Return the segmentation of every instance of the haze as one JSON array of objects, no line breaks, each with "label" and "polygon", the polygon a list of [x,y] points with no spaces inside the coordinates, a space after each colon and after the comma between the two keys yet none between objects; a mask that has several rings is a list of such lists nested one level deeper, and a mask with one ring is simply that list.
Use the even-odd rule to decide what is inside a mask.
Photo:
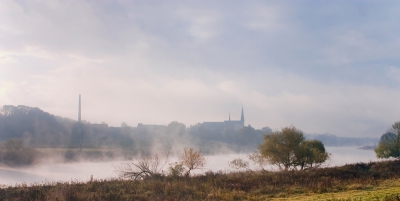
[{"label": "haze", "polygon": [[[80,181],[85,182],[90,180],[91,174],[94,179],[104,179],[117,178],[118,174],[115,172],[115,168],[122,164],[127,163],[127,161],[90,162],[82,161],[78,163],[45,163],[25,169],[26,168],[18,169],[0,168],[0,176],[2,179],[0,185],[13,185],[22,183],[33,184],[33,183],[40,184],[51,182],[59,182]],[[354,147],[327,147],[328,151],[332,154],[332,158],[323,165],[332,167],[351,163],[362,162],[366,163],[377,160],[374,152],[357,149]],[[201,174],[211,170],[214,172],[220,171],[227,172],[238,171],[227,164],[234,159],[240,158],[246,161],[249,161],[247,154],[223,154],[219,155],[211,155],[205,156],[207,163],[203,169],[194,171],[194,174]],[[249,163],[251,170],[259,170],[260,168],[257,164]],[[264,167],[270,170],[277,170],[277,167],[271,165]],[[176,157],[172,157],[169,161],[172,163],[178,159]]]},{"label": "haze", "polygon": [[400,37],[400,1],[392,1],[214,1],[23,1],[0,1],[0,105],[25,105],[39,108],[56,115],[77,119],[78,107],[78,94],[82,94],[82,119],[95,123],[105,122],[112,126],[120,126],[123,121],[135,127],[138,123],[151,124],[167,124],[173,121],[181,122],[189,126],[199,122],[227,120],[230,112],[232,119],[239,119],[242,105],[246,116],[246,124],[258,128],[266,126],[275,129],[293,125],[307,133],[332,133],[339,136],[368,137],[379,137],[394,122],[399,120],[400,108],[395,105],[400,101]]}]

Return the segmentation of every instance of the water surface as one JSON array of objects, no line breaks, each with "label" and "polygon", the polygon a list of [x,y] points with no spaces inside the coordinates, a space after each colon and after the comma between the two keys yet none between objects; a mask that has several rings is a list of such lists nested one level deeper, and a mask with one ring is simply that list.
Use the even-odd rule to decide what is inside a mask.
[{"label": "water surface", "polygon": [[[39,183],[75,181],[89,181],[92,175],[94,179],[106,179],[117,178],[117,174],[114,167],[130,161],[112,161],[110,162],[92,162],[70,163],[51,163],[39,165],[24,169],[15,169],[0,167],[0,184],[11,185],[20,184],[24,182],[28,184]],[[362,150],[355,147],[326,147],[327,151],[331,153],[332,155],[331,159],[324,166],[335,166],[359,162],[364,162],[377,161],[374,150]],[[206,156],[207,163],[203,170],[194,172],[198,174],[211,170],[212,171],[221,171],[226,172],[235,171],[227,164],[235,158],[240,158],[249,161],[247,154],[225,154],[223,155],[218,155]],[[250,169],[258,169],[257,165],[250,163]],[[177,161],[177,157],[173,157],[168,161],[171,163]],[[275,167],[269,167],[269,169],[276,169]]]}]

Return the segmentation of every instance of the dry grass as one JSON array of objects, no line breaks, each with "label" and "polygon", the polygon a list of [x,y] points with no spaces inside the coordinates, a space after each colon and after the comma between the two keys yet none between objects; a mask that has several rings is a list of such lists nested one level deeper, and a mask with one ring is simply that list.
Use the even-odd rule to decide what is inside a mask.
[{"label": "dry grass", "polygon": [[[370,200],[399,200],[396,191],[400,190],[400,161],[387,161],[381,162],[361,163],[337,167],[300,171],[278,172],[253,172],[249,171],[224,174],[220,172],[208,172],[203,175],[188,177],[174,177],[162,176],[138,181],[124,180],[93,180],[85,183],[75,182],[39,184],[28,186],[24,184],[0,189],[0,200],[129,200],[255,200],[292,199],[313,200],[317,199],[328,200],[362,200],[362,196],[372,196]],[[354,193],[360,193],[360,199],[355,199]]]}]

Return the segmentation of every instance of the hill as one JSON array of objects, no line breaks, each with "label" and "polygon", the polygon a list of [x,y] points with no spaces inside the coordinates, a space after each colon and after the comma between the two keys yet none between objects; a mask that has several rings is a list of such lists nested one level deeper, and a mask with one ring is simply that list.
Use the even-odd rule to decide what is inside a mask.
[{"label": "hill", "polygon": [[19,105],[20,106],[4,105],[0,111],[0,140],[3,141],[15,138],[20,138],[24,139],[24,142],[30,145],[39,147],[44,146],[57,146],[66,145],[70,144],[66,140],[71,138],[72,130],[71,130],[76,122],[72,120],[52,115],[36,107],[31,107]]},{"label": "hill", "polygon": [[[203,153],[210,154],[220,152],[224,150],[239,152],[250,152],[262,142],[265,134],[272,131],[267,126],[262,129],[255,129],[249,126],[238,129],[206,129],[199,124],[188,127],[181,123],[174,121],[167,125],[145,125],[139,124],[136,128],[123,123],[121,127],[108,127],[107,123],[99,124],[91,124],[87,122],[78,123],[77,121],[50,114],[36,107],[4,105],[0,111],[0,142],[15,138],[19,138],[23,139],[24,143],[33,147],[66,147],[77,148],[81,146],[88,148],[94,148],[109,147],[129,149],[138,153],[145,153],[150,151],[155,145],[162,150],[167,150],[174,147],[180,147],[184,144],[196,148],[201,149]],[[340,137],[330,134],[315,134],[313,135],[305,134],[306,138],[311,139],[317,139],[323,142],[327,146],[364,146],[378,144],[379,138],[358,138]]]}]

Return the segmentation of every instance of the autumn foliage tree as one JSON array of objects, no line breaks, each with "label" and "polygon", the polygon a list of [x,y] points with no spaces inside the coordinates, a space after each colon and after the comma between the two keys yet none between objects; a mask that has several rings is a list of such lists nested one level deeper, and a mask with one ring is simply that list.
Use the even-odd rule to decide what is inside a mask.
[{"label": "autumn foliage tree", "polygon": [[313,167],[317,167],[324,162],[329,158],[329,153],[327,153],[324,147],[323,143],[317,140],[305,140],[304,136],[302,131],[292,126],[288,127],[284,127],[281,131],[276,131],[265,135],[263,144],[259,145],[258,150],[260,156],[264,158],[269,164],[277,165],[282,170],[311,168]]},{"label": "autumn foliage tree", "polygon": [[200,151],[196,151],[192,148],[184,148],[184,151],[180,157],[181,164],[182,164],[186,171],[185,175],[188,176],[189,176],[191,171],[193,170],[203,168],[206,163],[206,161],[204,157],[201,153]]}]

